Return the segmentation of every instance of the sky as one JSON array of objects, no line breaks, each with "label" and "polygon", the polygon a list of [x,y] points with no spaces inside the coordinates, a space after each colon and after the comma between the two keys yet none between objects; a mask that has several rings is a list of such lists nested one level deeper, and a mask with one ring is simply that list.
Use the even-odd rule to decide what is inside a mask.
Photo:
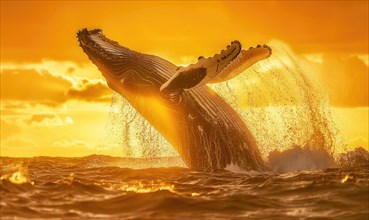
[{"label": "sky", "polygon": [[106,128],[111,110],[111,92],[101,74],[82,51],[76,39],[76,32],[82,28],[102,28],[105,35],[134,50],[161,56],[178,65],[185,65],[196,61],[198,55],[211,56],[233,40],[238,39],[246,48],[276,40],[284,42],[293,50],[295,54],[305,61],[328,95],[335,122],[351,147],[359,146],[368,147],[368,1],[267,1],[263,2],[219,1],[152,2],[148,1],[133,2],[123,1],[1,1],[1,156],[82,156],[95,153],[118,156],[122,155],[122,148],[110,146]]}]

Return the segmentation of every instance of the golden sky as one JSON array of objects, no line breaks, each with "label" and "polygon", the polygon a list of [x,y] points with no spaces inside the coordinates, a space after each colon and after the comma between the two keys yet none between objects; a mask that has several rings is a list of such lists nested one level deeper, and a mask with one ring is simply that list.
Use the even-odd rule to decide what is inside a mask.
[{"label": "golden sky", "polygon": [[305,59],[309,66],[328,94],[337,124],[351,145],[368,147],[368,1],[320,1],[232,2],[188,1],[184,2],[150,1],[133,2],[121,1],[52,1],[1,1],[1,156],[33,156],[38,155],[81,156],[93,153],[116,155],[120,155],[122,149],[108,146],[105,128],[109,112],[111,92],[98,70],[92,65],[79,47],[75,37],[78,29],[85,28],[102,28],[105,35],[134,50],[159,55],[177,64],[187,64],[195,61],[199,55],[209,56],[217,52],[234,39],[238,39],[246,48],[276,40],[283,41],[291,47],[297,55]]}]

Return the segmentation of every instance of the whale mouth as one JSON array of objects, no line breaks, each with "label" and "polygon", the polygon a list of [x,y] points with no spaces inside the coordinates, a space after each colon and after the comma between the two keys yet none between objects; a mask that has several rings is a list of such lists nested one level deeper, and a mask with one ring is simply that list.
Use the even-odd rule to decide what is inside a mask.
[{"label": "whale mouth", "polygon": [[107,58],[107,55],[103,49],[93,40],[91,36],[96,35],[100,35],[102,31],[100,29],[96,29],[89,31],[85,28],[77,32],[77,38],[79,42],[79,45],[90,58],[91,56],[97,58],[101,56],[101,58]]},{"label": "whale mouth", "polygon": [[107,64],[107,62],[110,62],[115,59],[119,59],[123,54],[128,49],[119,45],[118,43],[107,38],[102,34],[102,30],[100,29],[87,30],[85,27],[84,29],[77,31],[77,38],[79,42],[79,45],[94,63],[99,64]]}]

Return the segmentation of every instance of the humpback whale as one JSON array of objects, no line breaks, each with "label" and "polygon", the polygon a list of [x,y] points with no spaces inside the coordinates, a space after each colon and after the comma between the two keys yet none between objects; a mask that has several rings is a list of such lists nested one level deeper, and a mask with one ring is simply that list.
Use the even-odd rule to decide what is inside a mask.
[{"label": "humpback whale", "polygon": [[267,45],[259,46],[243,50],[239,41],[233,41],[225,49],[211,57],[206,58],[201,56],[197,62],[186,67],[178,67],[172,63],[160,57],[142,53],[131,50],[106,37],[100,29],[87,30],[83,29],[77,32],[77,36],[80,46],[90,59],[97,67],[105,78],[109,87],[121,95],[174,147],[188,167],[195,170],[214,170],[223,169],[229,166],[237,166],[245,170],[263,170],[263,161],[255,139],[244,122],[233,108],[210,88],[206,84],[222,82],[233,78],[255,63],[270,56],[272,51]]}]

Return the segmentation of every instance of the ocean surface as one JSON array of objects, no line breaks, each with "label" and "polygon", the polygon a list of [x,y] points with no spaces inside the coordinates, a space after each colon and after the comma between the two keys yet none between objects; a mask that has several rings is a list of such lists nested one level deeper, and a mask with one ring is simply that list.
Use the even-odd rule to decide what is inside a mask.
[{"label": "ocean surface", "polygon": [[[113,219],[360,219],[364,220],[369,218],[369,165],[364,165],[347,168],[331,168],[319,170],[301,170],[279,174],[271,172],[247,172],[239,173],[228,171],[198,172],[182,167],[181,162],[176,162],[178,158],[151,159],[150,163],[158,165],[173,164],[178,167],[156,168],[142,168],[148,159],[128,159],[94,155],[88,157],[74,158],[49,157],[17,158],[1,157],[1,219],[42,219],[46,218],[63,219],[96,219],[100,218]],[[131,166],[135,164],[134,168],[123,168]]]}]

